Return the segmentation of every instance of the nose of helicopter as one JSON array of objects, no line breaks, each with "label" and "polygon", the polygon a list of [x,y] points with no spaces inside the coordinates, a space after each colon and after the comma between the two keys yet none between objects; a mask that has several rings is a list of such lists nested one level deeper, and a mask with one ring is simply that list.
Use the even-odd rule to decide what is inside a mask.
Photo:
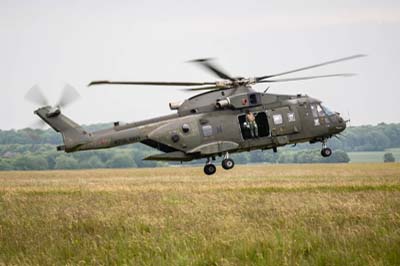
[{"label": "nose of helicopter", "polygon": [[344,120],[340,115],[340,113],[336,113],[335,115],[335,119],[333,119],[337,121],[336,122],[334,128],[334,133],[337,134],[345,130],[347,122],[347,121]]}]

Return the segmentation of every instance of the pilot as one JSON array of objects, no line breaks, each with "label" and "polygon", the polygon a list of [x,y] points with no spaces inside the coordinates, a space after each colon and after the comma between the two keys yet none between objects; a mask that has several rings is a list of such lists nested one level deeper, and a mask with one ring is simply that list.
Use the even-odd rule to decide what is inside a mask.
[{"label": "pilot", "polygon": [[250,130],[251,136],[253,138],[258,137],[258,127],[256,121],[256,119],[253,113],[248,110],[246,110],[246,121],[248,126]]}]

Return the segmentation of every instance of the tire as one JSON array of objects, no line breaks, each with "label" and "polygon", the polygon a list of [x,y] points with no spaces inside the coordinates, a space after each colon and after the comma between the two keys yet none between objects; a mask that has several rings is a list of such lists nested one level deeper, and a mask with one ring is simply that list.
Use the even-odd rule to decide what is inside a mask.
[{"label": "tire", "polygon": [[321,150],[321,155],[324,157],[328,157],[332,155],[332,150],[329,148],[325,148]]},{"label": "tire", "polygon": [[204,167],[204,173],[207,175],[213,175],[216,171],[216,166],[213,164],[206,164]]},{"label": "tire", "polygon": [[233,160],[231,159],[224,159],[222,162],[222,166],[225,170],[229,170],[233,168],[235,164]]}]

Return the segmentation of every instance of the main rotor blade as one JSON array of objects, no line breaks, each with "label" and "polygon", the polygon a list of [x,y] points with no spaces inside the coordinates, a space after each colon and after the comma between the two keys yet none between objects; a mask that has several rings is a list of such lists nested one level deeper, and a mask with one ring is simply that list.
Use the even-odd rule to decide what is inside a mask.
[{"label": "main rotor blade", "polygon": [[344,73],[340,74],[322,75],[315,76],[301,77],[283,79],[267,80],[263,80],[256,82],[259,83],[264,83],[281,82],[294,81],[303,80],[316,79],[320,78],[339,77],[347,77],[354,76],[357,74],[351,73]]},{"label": "main rotor blade", "polygon": [[80,95],[75,88],[68,84],[66,84],[64,88],[57,106],[61,107],[65,107],[77,100],[80,96]]},{"label": "main rotor blade", "polygon": [[259,81],[270,78],[288,74],[306,70],[314,68],[323,66],[340,62],[354,59],[362,57],[363,57],[367,56],[363,54],[359,54],[355,55],[338,59],[324,62],[319,64],[308,66],[292,70],[276,74],[270,75],[261,76],[256,78],[257,81]]},{"label": "main rotor blade", "polygon": [[48,102],[46,98],[37,84],[29,90],[25,96],[25,99],[35,104],[40,106],[44,106],[48,105]]},{"label": "main rotor blade", "polygon": [[208,90],[219,89],[223,89],[223,88],[216,86],[205,86],[207,87],[203,87],[187,88],[182,90],[187,91],[199,91]]},{"label": "main rotor blade", "polygon": [[93,81],[87,86],[99,85],[103,85],[107,84],[114,85],[143,85],[162,86],[192,86],[211,85],[216,83],[214,82],[162,82],[142,81],[115,81],[102,80],[98,81]]},{"label": "main rotor blade", "polygon": [[211,60],[213,59],[207,58],[203,59],[197,59],[189,61],[189,62],[196,63],[200,64],[202,66],[207,70],[217,75],[219,78],[226,79],[233,81],[236,80],[233,78],[225,72],[223,71],[215,65],[211,63]]}]

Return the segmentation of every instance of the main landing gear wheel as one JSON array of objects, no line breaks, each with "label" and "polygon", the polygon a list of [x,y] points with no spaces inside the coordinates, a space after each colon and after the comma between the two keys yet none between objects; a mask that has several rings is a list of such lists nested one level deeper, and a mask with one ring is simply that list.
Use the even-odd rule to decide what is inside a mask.
[{"label": "main landing gear wheel", "polygon": [[225,170],[229,170],[233,168],[235,164],[233,160],[229,158],[228,159],[224,159],[222,162],[222,166]]},{"label": "main landing gear wheel", "polygon": [[321,150],[321,154],[323,157],[327,157],[331,156],[332,152],[333,151],[329,148],[324,148]]},{"label": "main landing gear wheel", "polygon": [[216,171],[216,167],[215,165],[210,163],[211,164],[206,164],[204,167],[204,173],[207,175],[213,175]]}]

